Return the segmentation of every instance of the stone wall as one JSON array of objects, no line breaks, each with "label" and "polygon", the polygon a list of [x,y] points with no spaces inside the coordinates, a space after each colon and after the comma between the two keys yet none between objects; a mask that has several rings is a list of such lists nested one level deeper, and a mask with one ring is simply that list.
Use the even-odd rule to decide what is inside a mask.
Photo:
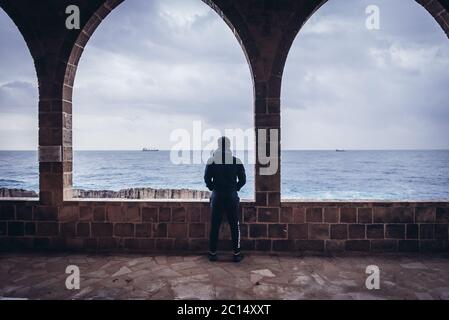
[{"label": "stone wall", "polygon": [[[258,207],[253,203],[242,203],[240,215],[241,227],[241,243],[244,250],[272,252],[290,252],[294,253],[313,252],[318,253],[363,252],[438,252],[449,251],[449,203],[314,202],[288,202],[277,208]],[[209,202],[119,202],[75,201],[67,202],[61,207],[43,206],[36,202],[0,201],[0,250],[40,249],[96,251],[165,252],[199,252],[207,250],[209,226]],[[225,222],[222,226],[220,249],[227,250],[231,248],[229,228]]]},{"label": "stone wall", "polygon": [[[208,214],[206,202],[104,202],[72,201],[72,173],[73,169],[72,126],[72,96],[78,63],[91,36],[107,15],[125,0],[0,0],[0,6],[14,21],[27,44],[34,61],[39,84],[39,155],[39,202],[0,200],[0,248],[12,250],[23,248],[39,249],[120,250],[165,251],[176,250],[189,251],[204,250],[207,245]],[[448,249],[448,203],[300,203],[282,203],[280,191],[281,167],[274,175],[263,175],[260,170],[265,165],[257,157],[255,168],[255,203],[244,203],[242,210],[242,244],[246,250],[280,251],[412,251],[441,251]],[[260,129],[266,129],[268,136],[280,145],[280,133],[275,139],[270,133],[281,130],[281,94],[283,71],[290,48],[302,26],[327,0],[203,0],[229,25],[247,58],[253,80],[253,108],[254,126],[257,142]],[[435,19],[449,37],[449,0],[417,0]],[[80,30],[68,30],[65,25],[66,9],[70,5],[77,5],[81,11]],[[229,231],[223,233],[222,249],[229,247]],[[256,152],[262,147],[256,144]]]}]

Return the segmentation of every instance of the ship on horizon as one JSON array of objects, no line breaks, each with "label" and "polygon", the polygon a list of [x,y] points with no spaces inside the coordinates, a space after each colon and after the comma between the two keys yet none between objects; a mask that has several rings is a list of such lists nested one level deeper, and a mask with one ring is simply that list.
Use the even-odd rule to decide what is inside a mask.
[{"label": "ship on horizon", "polygon": [[159,151],[159,149],[151,148],[143,148],[142,151],[145,152],[155,152]]}]

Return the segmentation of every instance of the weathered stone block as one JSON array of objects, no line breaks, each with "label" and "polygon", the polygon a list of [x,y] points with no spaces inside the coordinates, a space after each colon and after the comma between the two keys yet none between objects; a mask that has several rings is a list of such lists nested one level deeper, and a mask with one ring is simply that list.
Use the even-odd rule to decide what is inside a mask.
[{"label": "weathered stone block", "polygon": [[268,234],[269,238],[287,238],[287,225],[285,224],[270,224],[268,227]]},{"label": "weathered stone block", "polygon": [[325,240],[330,238],[330,225],[328,224],[309,224],[308,228],[309,234],[309,239],[314,240]]},{"label": "weathered stone block", "polygon": [[340,209],[335,207],[328,207],[324,208],[324,222],[329,223],[339,223],[340,219]]},{"label": "weathered stone block", "polygon": [[279,222],[280,216],[279,212],[279,208],[258,208],[257,211],[257,216],[258,222],[273,222],[271,223]]},{"label": "weathered stone block", "polygon": [[113,235],[113,224],[111,223],[98,223],[96,222],[91,224],[92,231],[92,236],[101,238],[112,237]]},{"label": "weathered stone block", "polygon": [[356,223],[357,221],[357,208],[352,208],[344,207],[340,209],[340,219],[341,223]]},{"label": "weathered stone block", "polygon": [[330,238],[333,239],[347,239],[348,237],[348,225],[346,224],[332,224],[330,227]]},{"label": "weathered stone block", "polygon": [[306,222],[312,222],[319,223],[323,222],[323,219],[322,208],[307,208],[306,211]]},{"label": "weathered stone block", "polygon": [[289,224],[288,227],[288,238],[291,239],[307,239],[308,237],[308,225],[304,223],[302,224]]}]

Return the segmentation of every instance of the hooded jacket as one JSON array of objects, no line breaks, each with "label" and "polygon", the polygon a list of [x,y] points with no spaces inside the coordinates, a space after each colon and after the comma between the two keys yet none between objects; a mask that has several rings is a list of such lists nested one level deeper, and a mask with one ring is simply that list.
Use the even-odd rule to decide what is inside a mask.
[{"label": "hooded jacket", "polygon": [[212,157],[208,160],[205,171],[204,178],[207,188],[211,191],[228,192],[239,191],[246,183],[246,176],[244,166],[240,159],[234,157],[230,150],[226,150],[223,152],[219,149],[213,153]]}]

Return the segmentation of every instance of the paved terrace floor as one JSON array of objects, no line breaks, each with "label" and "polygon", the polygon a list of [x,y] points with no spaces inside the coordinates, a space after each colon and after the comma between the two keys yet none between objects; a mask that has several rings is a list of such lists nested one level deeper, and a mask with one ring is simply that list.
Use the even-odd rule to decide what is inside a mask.
[{"label": "paved terrace floor", "polygon": [[[386,255],[373,256],[305,257],[258,255],[248,255],[242,263],[236,264],[229,261],[230,256],[221,256],[223,261],[212,263],[207,260],[205,256],[156,256],[134,255],[0,254],[0,298],[53,299],[449,299],[449,255],[422,256]],[[66,275],[65,270],[68,265],[77,265],[81,273],[81,290],[68,291],[65,286]],[[365,273],[367,265],[377,265],[381,272],[380,290],[368,290],[365,285],[367,274]]]}]

